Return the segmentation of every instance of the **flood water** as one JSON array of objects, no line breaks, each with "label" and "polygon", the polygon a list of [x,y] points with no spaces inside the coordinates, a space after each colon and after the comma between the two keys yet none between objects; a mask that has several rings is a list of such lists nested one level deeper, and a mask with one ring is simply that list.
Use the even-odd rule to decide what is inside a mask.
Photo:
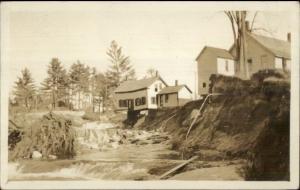
[{"label": "flood water", "polygon": [[179,154],[177,152],[170,150],[169,136],[161,131],[148,131],[123,129],[117,128],[110,123],[104,123],[90,122],[85,124],[81,127],[76,129],[77,133],[77,154],[75,158],[71,160],[25,160],[17,162],[13,162],[9,163],[9,180],[151,180],[155,179],[164,172],[168,170],[182,162],[179,158]]}]

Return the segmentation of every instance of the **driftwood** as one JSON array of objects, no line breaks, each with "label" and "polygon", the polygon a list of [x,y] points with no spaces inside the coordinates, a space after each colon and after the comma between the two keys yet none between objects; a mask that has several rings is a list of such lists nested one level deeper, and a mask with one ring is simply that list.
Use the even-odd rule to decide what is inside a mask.
[{"label": "driftwood", "polygon": [[193,157],[177,166],[166,172],[158,178],[161,179],[163,179],[167,177],[169,175],[181,168],[186,165],[198,158],[198,156],[193,156]]},{"label": "driftwood", "polygon": [[161,126],[160,127],[162,130],[166,127],[169,120],[176,116],[177,112],[172,112],[174,113],[170,114],[171,116],[165,120],[163,122]]},{"label": "driftwood", "polygon": [[207,95],[201,106],[198,111],[197,114],[190,125],[188,131],[186,135],[186,141],[187,139],[189,134],[193,126],[200,115],[202,110],[203,109],[205,104],[210,96],[212,96],[223,95],[219,93],[215,93]]},{"label": "driftwood", "polygon": [[23,128],[21,127],[15,123],[15,122],[10,119],[9,120],[9,121],[13,126],[19,130]]}]

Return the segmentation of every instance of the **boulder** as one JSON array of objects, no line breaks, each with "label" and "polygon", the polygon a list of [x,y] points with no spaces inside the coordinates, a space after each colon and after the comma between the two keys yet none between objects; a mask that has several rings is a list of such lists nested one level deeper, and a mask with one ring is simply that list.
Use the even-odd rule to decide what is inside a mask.
[{"label": "boulder", "polygon": [[49,155],[48,158],[52,160],[56,160],[57,158],[57,156],[55,155]]},{"label": "boulder", "polygon": [[41,159],[42,158],[42,154],[38,151],[33,151],[32,155],[32,159]]}]

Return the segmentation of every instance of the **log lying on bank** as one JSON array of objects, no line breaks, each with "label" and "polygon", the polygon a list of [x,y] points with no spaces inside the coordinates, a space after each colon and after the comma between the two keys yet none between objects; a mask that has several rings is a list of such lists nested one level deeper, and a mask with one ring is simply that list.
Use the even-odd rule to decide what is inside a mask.
[{"label": "log lying on bank", "polygon": [[72,122],[59,115],[51,113],[47,113],[49,114],[44,115],[41,119],[34,123],[30,126],[24,126],[22,138],[9,153],[9,159],[15,160],[16,159],[32,158],[34,152],[39,152],[43,158],[49,159],[49,158],[54,156],[58,158],[72,158],[75,154],[75,132],[72,126]]},{"label": "log lying on bank", "polygon": [[166,172],[162,175],[158,178],[160,179],[164,179],[168,176],[184,166],[197,159],[198,157],[199,156],[195,156],[193,157],[177,166]]}]

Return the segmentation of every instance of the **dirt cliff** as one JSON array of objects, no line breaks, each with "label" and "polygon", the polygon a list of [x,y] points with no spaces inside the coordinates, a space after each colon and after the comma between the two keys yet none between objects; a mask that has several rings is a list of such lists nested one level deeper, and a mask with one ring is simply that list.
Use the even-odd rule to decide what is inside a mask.
[{"label": "dirt cliff", "polygon": [[[285,73],[272,70],[265,70],[253,75],[251,80],[241,80],[240,78],[211,75],[210,93],[218,93],[222,94],[218,96],[213,96],[206,102],[202,111],[195,121],[187,138],[186,135],[192,121],[197,115],[197,111],[203,103],[203,99],[191,102],[179,109],[175,110],[174,117],[170,116],[171,111],[165,111],[165,114],[160,114],[154,119],[148,120],[147,117],[141,127],[152,125],[152,128],[160,128],[168,132],[173,136],[172,141],[173,149],[179,150],[182,154],[184,158],[188,158],[195,154],[199,155],[202,160],[218,160],[244,158],[248,160],[247,164],[243,168],[242,172],[246,180],[289,180],[289,154],[290,88],[289,75]],[[153,126],[153,121],[158,122]]]}]

